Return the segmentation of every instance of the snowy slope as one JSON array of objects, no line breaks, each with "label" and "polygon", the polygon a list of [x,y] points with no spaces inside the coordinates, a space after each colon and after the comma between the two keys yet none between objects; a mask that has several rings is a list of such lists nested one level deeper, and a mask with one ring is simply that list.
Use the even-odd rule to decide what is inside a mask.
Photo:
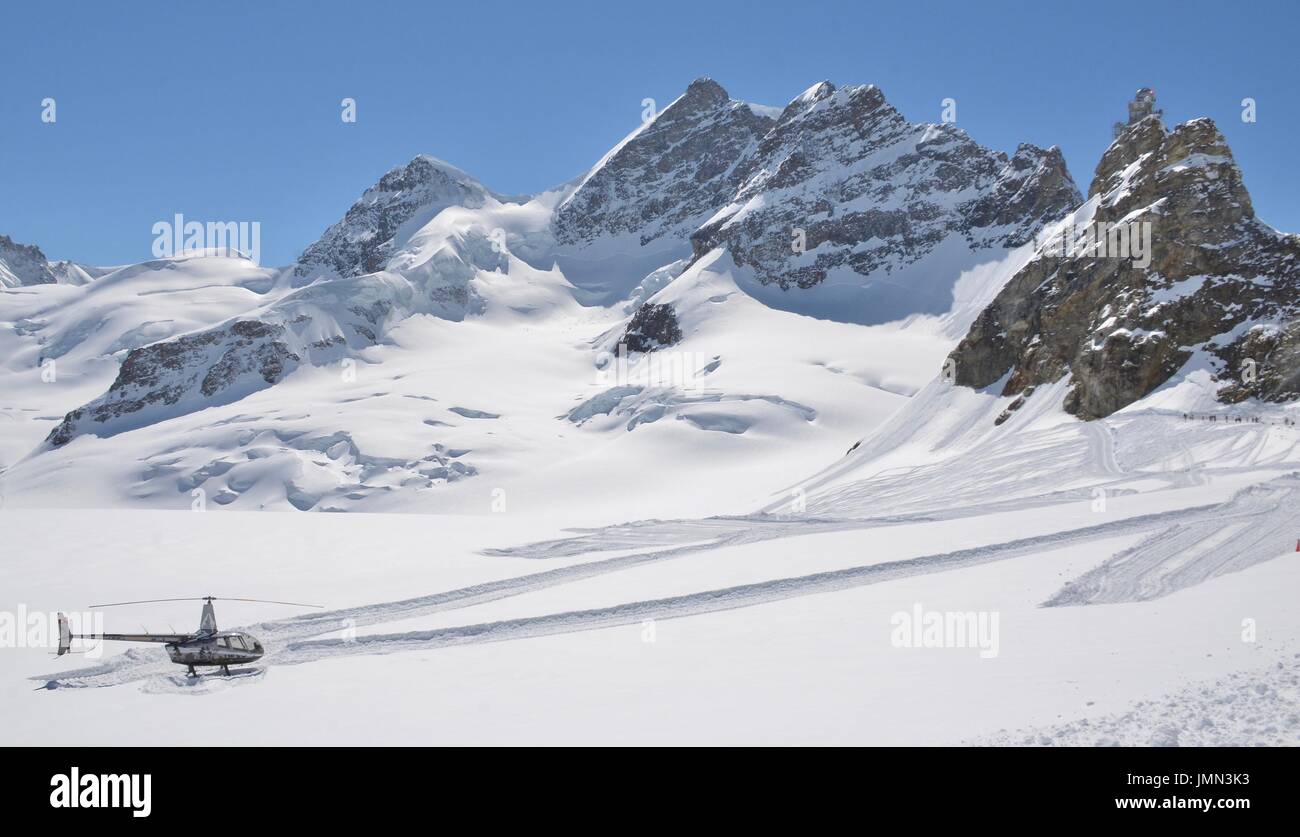
[{"label": "snowy slope", "polygon": [[67,412],[96,397],[112,383],[124,358],[131,350],[225,320],[258,307],[274,280],[274,271],[259,268],[246,260],[212,256],[190,256],[148,262],[114,270],[85,285],[46,284],[9,290],[0,295],[0,308],[5,320],[0,327],[0,376],[6,399],[0,406],[0,420],[6,424],[0,461],[9,464],[31,453]]},{"label": "snowy slope", "polygon": [[[1298,743],[1286,700],[1257,701],[1258,671],[1300,650],[1300,632],[1290,600],[1300,564],[1280,559],[1293,544],[1263,544],[1253,559],[1223,568],[1212,550],[1190,556],[1154,597],[1142,594],[1085,605],[1042,607],[1114,556],[1152,554],[1146,545],[1179,542],[1188,526],[1293,523],[1300,440],[1292,428],[1183,421],[1180,416],[1154,415],[1110,425],[1114,448],[1065,432],[1020,451],[1022,471],[1042,474],[1037,492],[953,493],[949,485],[990,465],[983,455],[946,469],[950,481],[922,480],[907,498],[887,490],[854,494],[862,480],[810,494],[808,512],[655,522],[561,534],[551,516],[522,511],[443,518],[433,550],[409,548],[426,541],[427,525],[419,516],[339,516],[305,526],[308,516],[136,513],[126,520],[87,512],[86,527],[57,535],[60,548],[77,553],[93,529],[102,564],[53,579],[39,552],[52,541],[45,513],[17,515],[10,569],[37,607],[84,595],[168,594],[189,583],[319,599],[329,610],[296,616],[227,603],[223,624],[247,624],[269,647],[257,678],[186,681],[153,649],[53,664],[36,649],[4,657],[5,668],[53,689],[16,688],[4,699],[37,722],[9,730],[11,743],[142,740],[208,741],[206,730],[185,722],[190,696],[212,697],[232,709],[259,707],[236,738],[264,742],[447,742],[948,743],[975,738],[1017,742],[1024,735],[997,731],[1093,718],[1101,733],[1137,744],[1201,740],[1213,723],[1216,743]],[[907,648],[893,643],[893,618],[916,607],[998,614],[997,653],[984,657],[977,648]],[[1158,719],[1134,720],[1129,708],[1194,686],[1215,696]],[[1282,503],[1243,503],[1261,479]],[[181,604],[150,616],[183,624],[194,616]],[[1070,732],[1033,732],[1035,741],[1076,740]],[[1236,700],[1250,720],[1226,718],[1223,707]],[[1109,491],[1100,509],[1092,492],[1069,493],[1098,484]],[[1093,470],[1061,467],[1072,450]],[[1245,617],[1258,624],[1258,636],[1242,641]],[[382,572],[358,556],[385,554]],[[871,474],[881,490],[891,485],[889,474]]]}]

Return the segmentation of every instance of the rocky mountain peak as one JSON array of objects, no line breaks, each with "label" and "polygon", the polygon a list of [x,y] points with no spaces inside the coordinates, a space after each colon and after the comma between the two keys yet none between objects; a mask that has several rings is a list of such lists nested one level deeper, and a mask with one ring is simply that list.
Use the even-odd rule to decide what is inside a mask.
[{"label": "rocky mountain peak", "polygon": [[[871,84],[840,87],[822,80],[794,98],[779,114],[731,100],[715,81],[700,78],[680,97],[607,155],[559,206],[552,222],[556,240],[563,246],[587,247],[598,241],[633,237],[632,246],[689,239],[696,259],[716,247],[726,247],[738,265],[753,270],[758,282],[785,290],[817,286],[833,271],[879,278],[918,262],[951,236],[961,236],[970,250],[1021,245],[1048,221],[1059,218],[1082,200],[1059,151],[1022,145],[1013,157],[979,146],[954,125],[911,124],[887,101],[881,88]],[[919,311],[946,312],[952,300],[943,291],[903,289],[877,310],[853,315],[881,321]],[[796,230],[801,231],[801,249],[791,246]],[[682,257],[665,246],[665,260]]]},{"label": "rocky mountain peak", "polygon": [[687,88],[683,96],[679,99],[678,103],[694,109],[717,107],[726,103],[730,98],[726,90],[710,77],[701,77],[694,80]]},{"label": "rocky mountain peak", "polygon": [[731,197],[736,185],[735,169],[774,122],[743,102],[731,100],[724,89],[711,79],[701,78],[692,83],[684,94],[633,133],[595,166],[558,208],[553,223],[556,240],[563,245],[586,246],[602,238],[634,236],[641,246],[664,237],[685,240],[691,231]]},{"label": "rocky mountain peak", "polygon": [[[717,247],[726,247],[738,265],[752,269],[758,282],[787,290],[817,287],[833,273],[866,289],[927,256],[949,237],[961,237],[970,250],[1016,246],[1030,240],[1043,223],[1059,218],[1082,200],[1058,150],[1022,146],[1013,158],[979,145],[956,126],[909,123],[876,85],[835,86],[822,81],[794,99],[739,170],[740,184],[731,200],[691,237],[697,258]],[[945,312],[951,305],[950,294],[903,287],[889,290],[889,301],[859,297],[866,310],[855,313],[855,319],[881,321],[919,311]]]},{"label": "rocky mountain peak", "polygon": [[427,189],[435,194],[449,197],[466,196],[484,191],[482,184],[455,166],[429,155],[419,154],[404,166],[396,167],[385,174],[368,194],[383,193],[398,193],[419,189]]},{"label": "rocky mountain peak", "polygon": [[1021,143],[999,172],[996,183],[986,196],[971,203],[968,217],[972,227],[994,231],[992,239],[1008,246],[1019,246],[1033,240],[1034,235],[1045,225],[1060,218],[1064,209],[1077,204],[1081,199],[1059,147],[1045,149],[1028,143]]},{"label": "rocky mountain peak", "polygon": [[419,155],[404,166],[397,167],[386,173],[354,203],[341,220],[327,229],[320,239],[305,250],[294,269],[295,283],[304,284],[322,276],[351,277],[383,270],[404,237],[413,232],[449,205],[478,208],[495,196],[478,181],[455,166],[428,155]]},{"label": "rocky mountain peak", "polygon": [[1097,166],[1088,194],[1091,197],[1110,191],[1116,186],[1125,169],[1144,155],[1151,153],[1164,143],[1167,133],[1160,117],[1152,115],[1124,128],[1103,155]]},{"label": "rocky mountain peak", "polygon": [[1222,221],[1212,229],[1235,236],[1230,227],[1239,221],[1254,218],[1254,210],[1239,169],[1226,140],[1210,118],[1197,118],[1181,124],[1168,132],[1157,116],[1149,116],[1129,128],[1104,152],[1088,194],[1101,200],[1099,211],[1108,219],[1121,217],[1136,209],[1149,206],[1163,196],[1182,206],[1194,207],[1213,201]]},{"label": "rocky mountain peak", "polygon": [[0,287],[15,287],[29,285],[57,283],[58,277],[39,246],[21,244],[4,235],[0,235]]},{"label": "rocky mountain peak", "polygon": [[835,93],[837,87],[829,81],[822,81],[813,85],[789,102],[783,111],[779,121],[784,121],[795,116],[810,106],[831,96]]},{"label": "rocky mountain peak", "polygon": [[848,121],[863,125],[878,111],[883,112],[875,118],[903,117],[886,101],[883,91],[874,84],[852,85],[838,88],[827,80],[814,85],[791,101],[783,111],[778,121],[778,130],[794,122],[800,122],[802,131],[819,130]]},{"label": "rocky mountain peak", "polygon": [[1085,420],[1105,416],[1145,396],[1195,360],[1211,368],[1221,400],[1287,400],[1300,395],[1300,238],[1279,233],[1257,220],[1239,170],[1225,139],[1210,119],[1193,119],[1168,132],[1140,91],[1128,124],[1117,125],[1115,140],[1103,155],[1090,188],[1090,199],[1008,284],[976,321],[954,353],[957,383],[982,389],[1006,377],[1002,392],[1010,396],[1073,375],[1064,408]]}]

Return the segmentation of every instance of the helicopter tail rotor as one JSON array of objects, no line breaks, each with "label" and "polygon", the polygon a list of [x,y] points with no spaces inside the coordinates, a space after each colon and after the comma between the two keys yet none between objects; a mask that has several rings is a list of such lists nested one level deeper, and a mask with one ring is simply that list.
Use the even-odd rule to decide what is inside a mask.
[{"label": "helicopter tail rotor", "polygon": [[67,616],[61,612],[57,616],[58,628],[58,646],[57,655],[61,656],[69,652],[72,640],[72,636]]}]

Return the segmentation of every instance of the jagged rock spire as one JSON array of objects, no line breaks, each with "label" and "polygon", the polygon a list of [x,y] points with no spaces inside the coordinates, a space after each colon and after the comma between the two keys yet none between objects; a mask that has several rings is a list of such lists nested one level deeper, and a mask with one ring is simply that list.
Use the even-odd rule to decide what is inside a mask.
[{"label": "jagged rock spire", "polygon": [[1219,396],[1227,401],[1255,397],[1283,402],[1300,396],[1300,236],[1280,234],[1257,220],[1239,170],[1224,137],[1210,119],[1193,119],[1167,132],[1155,110],[1142,106],[1099,161],[1086,204],[1063,233],[1092,244],[1082,248],[1047,246],[1007,284],[952,354],[958,384],[984,388],[1010,374],[1002,392],[1009,395],[1073,375],[1064,408],[1084,419],[1103,417],[1151,393],[1200,355],[1214,368]]}]

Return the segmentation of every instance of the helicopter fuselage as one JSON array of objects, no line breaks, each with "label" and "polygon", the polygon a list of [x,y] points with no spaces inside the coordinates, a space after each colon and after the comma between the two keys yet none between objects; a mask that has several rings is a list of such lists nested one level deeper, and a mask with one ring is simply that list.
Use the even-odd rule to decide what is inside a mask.
[{"label": "helicopter fuselage", "polygon": [[264,648],[254,636],[239,632],[220,632],[212,635],[194,637],[181,642],[170,643],[165,646],[172,662],[189,666],[226,666],[254,662],[264,655]]}]

